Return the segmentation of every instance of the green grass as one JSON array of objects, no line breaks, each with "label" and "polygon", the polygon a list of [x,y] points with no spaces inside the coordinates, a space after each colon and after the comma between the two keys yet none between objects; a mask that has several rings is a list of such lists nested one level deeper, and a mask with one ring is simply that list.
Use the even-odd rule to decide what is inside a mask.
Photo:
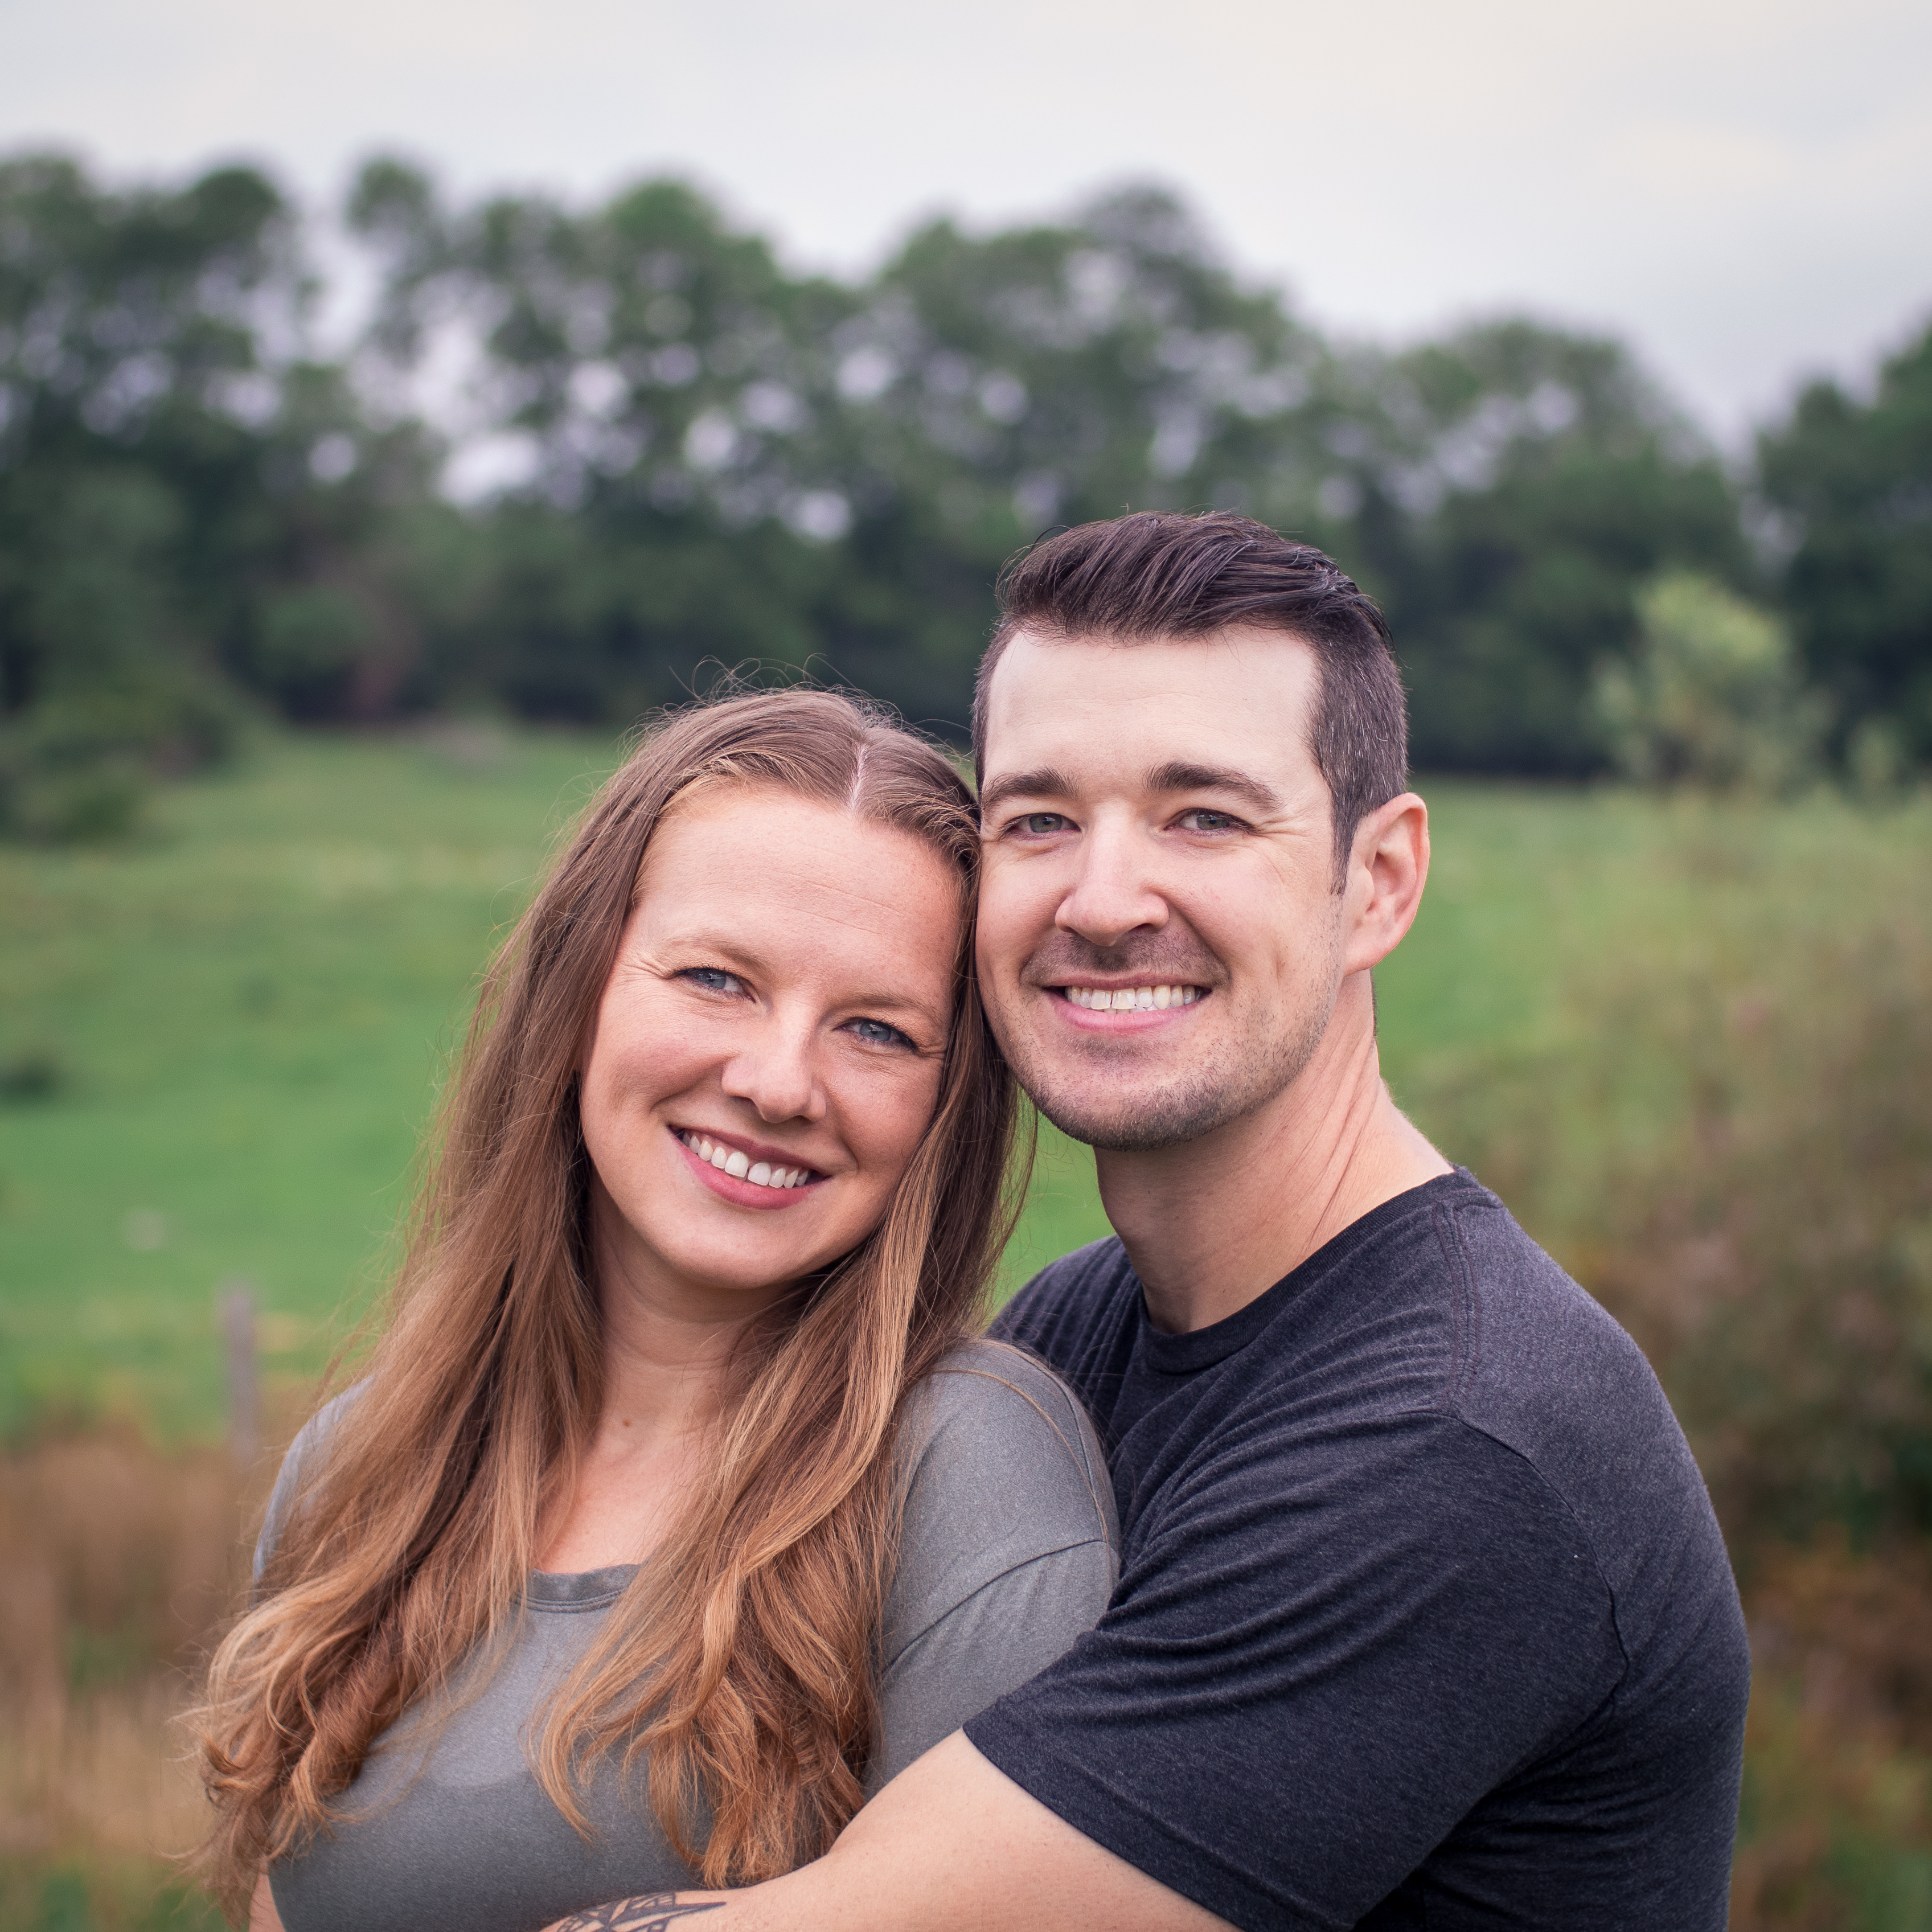
[{"label": "green grass", "polygon": [[[493,740],[277,738],[238,770],[165,792],[137,842],[95,850],[0,850],[0,1432],[50,1410],[135,1414],[165,1437],[212,1433],[222,1414],[215,1295],[234,1279],[256,1288],[270,1372],[289,1381],[311,1375],[376,1286],[439,1070],[464,1019],[478,969],[526,900],[551,842],[616,755],[602,740],[526,735]],[[1453,1155],[1461,1152],[1468,1070],[1544,1052],[1579,1020],[1566,991],[1580,962],[1600,974],[1621,946],[1694,939],[1720,904],[1827,904],[1850,878],[1924,878],[1932,817],[1922,806],[1874,820],[1827,800],[1782,809],[1664,805],[1626,794],[1457,784],[1434,786],[1435,873],[1416,931],[1378,976],[1384,1064],[1397,1093]],[[1028,1210],[1003,1274],[1010,1285],[1056,1254],[1104,1233],[1088,1153],[1046,1130]]]},{"label": "green grass", "polygon": [[26,1061],[58,1070],[56,1091],[0,1106],[0,1426],[47,1408],[134,1412],[165,1436],[218,1430],[222,1407],[214,1300],[221,1283],[245,1279],[269,1316],[262,1334],[272,1370],[305,1375],[320,1366],[334,1328],[364,1306],[404,1195],[417,1136],[492,943],[524,905],[552,838],[614,756],[602,742],[522,736],[481,758],[426,743],[282,738],[236,773],[164,794],[140,843],[88,851],[0,850],[0,1066]]}]

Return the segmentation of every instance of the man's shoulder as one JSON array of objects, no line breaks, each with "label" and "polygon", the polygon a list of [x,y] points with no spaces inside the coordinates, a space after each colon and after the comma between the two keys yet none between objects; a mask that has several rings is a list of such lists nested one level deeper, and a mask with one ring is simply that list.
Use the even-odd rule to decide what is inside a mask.
[{"label": "man's shoulder", "polygon": [[989,1330],[991,1339],[1012,1345],[1046,1363],[1067,1382],[1106,1434],[1113,1400],[1132,1346],[1143,1305],[1140,1286],[1118,1239],[1111,1238],[1074,1251],[1044,1268],[1002,1309]]},{"label": "man's shoulder", "polygon": [[1060,1257],[1031,1278],[1003,1307],[988,1331],[993,1337],[1042,1353],[1035,1338],[1047,1333],[1063,1331],[1072,1325],[1083,1325],[1130,1302],[1138,1286],[1119,1238],[1109,1236]]},{"label": "man's shoulder", "polygon": [[1634,1342],[1607,1312],[1523,1230],[1496,1197],[1483,1190],[1448,1204],[1448,1244],[1465,1282],[1469,1316],[1459,1370],[1447,1405],[1456,1416],[1522,1458],[1562,1502],[1586,1535],[1616,1600],[1625,1642],[1641,1645],[1654,1618],[1668,1615],[1672,1596],[1710,1592],[1734,1598],[1721,1536],[1693,1455],[1655,1373]]},{"label": "man's shoulder", "polygon": [[1538,1463],[1567,1432],[1654,1425],[1681,1443],[1676,1423],[1648,1362],[1612,1316],[1530,1236],[1494,1193],[1476,1184],[1444,1196],[1438,1204],[1438,1228],[1450,1273],[1450,1292],[1459,1300],[1460,1344],[1447,1405],[1469,1422],[1499,1432],[1511,1448]]}]

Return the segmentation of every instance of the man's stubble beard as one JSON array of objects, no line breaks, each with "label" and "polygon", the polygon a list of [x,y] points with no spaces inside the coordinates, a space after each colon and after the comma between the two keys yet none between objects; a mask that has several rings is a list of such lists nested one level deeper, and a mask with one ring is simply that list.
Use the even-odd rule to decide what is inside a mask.
[{"label": "man's stubble beard", "polygon": [[[1201,1138],[1254,1112],[1295,1084],[1326,1036],[1339,990],[1342,934],[1339,916],[1330,928],[1318,992],[1290,1024],[1256,1028],[1256,1052],[1246,1053],[1240,1039],[1224,1040],[1214,1059],[1154,1091],[1126,1096],[1111,1106],[1085,1101],[1071,1082],[1062,1090],[1030,1037],[1000,1041],[1016,1078],[1041,1114],[1066,1136],[1102,1152],[1158,1152]],[[1124,1056],[1132,1050],[1124,1040],[1120,1049]],[[1210,999],[1227,997],[1217,988]]]}]

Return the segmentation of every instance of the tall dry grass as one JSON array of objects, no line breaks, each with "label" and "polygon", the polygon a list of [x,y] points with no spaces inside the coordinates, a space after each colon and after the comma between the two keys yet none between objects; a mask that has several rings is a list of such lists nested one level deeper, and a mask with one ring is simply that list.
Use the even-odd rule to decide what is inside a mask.
[{"label": "tall dry grass", "polygon": [[172,1727],[206,1647],[246,1575],[245,1521],[259,1503],[272,1459],[243,1479],[221,1450],[203,1448],[165,1454],[125,1427],[81,1434],[55,1434],[0,1456],[0,1928],[69,1932],[219,1922],[180,1880],[170,1858],[190,1845],[203,1826],[200,1793]]}]

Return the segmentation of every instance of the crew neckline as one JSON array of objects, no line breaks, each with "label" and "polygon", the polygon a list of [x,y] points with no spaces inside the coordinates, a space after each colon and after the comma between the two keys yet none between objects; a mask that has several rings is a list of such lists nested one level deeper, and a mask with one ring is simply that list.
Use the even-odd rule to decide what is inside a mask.
[{"label": "crew neckline", "polygon": [[563,1573],[534,1569],[526,1576],[525,1597],[529,1607],[536,1611],[574,1612],[604,1607],[621,1596],[642,1567],[638,1564],[608,1566],[586,1571]]},{"label": "crew neckline", "polygon": [[1147,1368],[1158,1373],[1177,1376],[1191,1375],[1226,1360],[1253,1342],[1316,1277],[1325,1274],[1367,1238],[1442,1194],[1481,1186],[1468,1169],[1460,1166],[1389,1198],[1352,1222],[1275,1284],[1221,1322],[1180,1334],[1170,1334],[1156,1328],[1148,1313],[1144,1288],[1137,1298],[1139,1321],[1138,1350]]}]

